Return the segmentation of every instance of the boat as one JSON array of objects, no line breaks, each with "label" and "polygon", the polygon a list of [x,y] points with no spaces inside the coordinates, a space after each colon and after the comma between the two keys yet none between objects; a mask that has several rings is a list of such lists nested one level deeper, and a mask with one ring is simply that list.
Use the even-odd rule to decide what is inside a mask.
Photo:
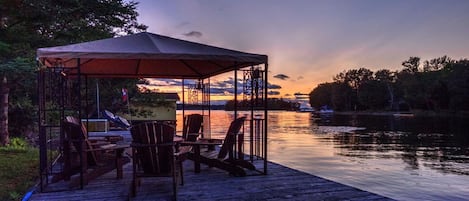
[{"label": "boat", "polygon": [[300,104],[300,105],[297,111],[300,112],[313,112],[315,111],[313,107],[309,106],[311,105],[307,103],[304,103]]}]

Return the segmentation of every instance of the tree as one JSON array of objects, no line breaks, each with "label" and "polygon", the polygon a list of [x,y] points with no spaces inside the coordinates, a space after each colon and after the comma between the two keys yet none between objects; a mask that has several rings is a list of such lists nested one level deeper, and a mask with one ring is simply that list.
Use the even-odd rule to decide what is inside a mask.
[{"label": "tree", "polygon": [[402,71],[398,73],[397,78],[397,84],[396,82],[397,87],[402,93],[402,99],[409,104],[410,108],[417,109],[425,109],[425,97],[424,93],[426,85],[422,82],[422,78],[423,74],[421,73],[412,73],[406,70],[402,70]]},{"label": "tree", "polygon": [[445,67],[445,71],[447,71],[449,75],[448,74],[447,80],[448,92],[450,96],[449,105],[449,109],[454,111],[461,110],[469,110],[469,60],[465,59],[452,63]]},{"label": "tree", "polygon": [[25,0],[21,1],[11,0],[4,0],[0,2],[0,37],[7,47],[9,54],[3,55],[1,59],[12,59],[19,56],[26,57],[34,56],[36,48],[41,47],[67,44],[112,37],[118,34],[128,34],[147,29],[146,26],[137,23],[136,18],[138,15],[136,8],[137,3],[132,1],[126,2],[119,0],[110,0],[106,1],[98,0],[54,1],[48,0]]},{"label": "tree", "polygon": [[310,92],[309,96],[310,98],[310,105],[315,108],[319,108],[324,105],[332,105],[332,90],[333,84],[331,83],[323,83],[321,84],[320,84]]},{"label": "tree", "polygon": [[456,62],[449,57],[445,55],[445,56],[440,57],[438,58],[432,59],[429,61],[424,61],[423,67],[423,71],[426,72],[433,71],[437,71],[443,69],[446,65]]},{"label": "tree", "polygon": [[348,85],[344,83],[336,82],[330,83],[321,83],[309,93],[310,99],[310,103],[312,107],[319,108],[325,105],[331,106],[335,110],[350,110],[352,104],[351,99],[352,101],[352,94],[354,94],[352,88]]},{"label": "tree", "polygon": [[[0,134],[4,139],[9,139],[9,134],[10,132],[17,135],[21,132],[31,130],[34,125],[35,119],[33,102],[36,98],[36,86],[35,88],[36,74],[35,69],[31,66],[32,59],[17,58],[6,63],[0,63],[0,78],[3,80],[0,92],[2,103],[0,111]],[[4,145],[10,142],[6,140],[2,144]]]},{"label": "tree", "polygon": [[339,83],[335,82],[333,83],[332,84],[332,94],[331,96],[332,106],[334,110],[350,110],[352,109],[354,93],[353,89],[348,85],[344,83]]},{"label": "tree", "polygon": [[[34,119],[35,112],[29,106],[34,105],[37,98],[33,96],[36,92],[36,77],[35,73],[36,65],[34,59],[36,48],[81,42],[112,37],[119,34],[127,34],[145,30],[147,26],[137,23],[137,15],[136,8],[137,3],[133,1],[128,2],[121,0],[77,0],[73,1],[31,0],[1,0],[0,5],[0,70],[3,76],[7,77],[10,96],[9,107],[9,117],[19,117],[13,121],[9,121],[11,128],[24,127],[25,123],[21,119],[27,114]],[[22,76],[26,83],[16,80]],[[4,90],[0,97],[5,97],[7,91]],[[1,127],[6,123],[0,123],[0,131],[6,129]],[[15,97],[22,101],[17,102],[12,101]],[[8,119],[0,119],[0,121],[8,121]],[[21,69],[12,71],[9,69]]]},{"label": "tree", "polygon": [[409,73],[413,74],[418,72],[419,70],[420,62],[420,58],[418,57],[410,57],[409,59],[403,62],[402,61],[402,66],[404,66],[404,67],[403,71]]},{"label": "tree", "polygon": [[380,70],[379,70],[374,73],[375,77],[375,80],[383,82],[390,83],[394,82],[395,78],[395,73],[390,71],[391,70],[386,69],[382,69]]},{"label": "tree", "polygon": [[[99,86],[100,92],[100,100],[101,104],[100,107],[107,110],[114,112],[123,112],[127,113],[128,107],[127,103],[122,100],[122,88],[127,89],[128,99],[130,101],[131,105],[135,99],[138,95],[139,90],[137,86],[140,80],[136,79],[116,78],[109,78],[103,79],[90,80],[90,84],[95,84],[97,81]],[[96,94],[95,88],[91,89],[91,93]],[[94,105],[98,105],[93,100]],[[96,107],[91,109],[96,110]]]},{"label": "tree", "polygon": [[355,92],[355,97],[351,100],[353,103],[354,109],[358,109],[359,105],[358,104],[358,99],[360,92],[360,86],[367,82],[368,81],[373,79],[373,73],[371,70],[364,68],[360,68],[358,69],[352,69],[347,71],[343,73],[341,73],[335,76],[334,79],[337,83],[344,83],[350,86]]},{"label": "tree", "polygon": [[4,146],[10,143],[9,133],[8,128],[8,99],[9,89],[7,86],[7,81],[6,77],[3,77],[3,79],[0,84],[0,135],[0,145]]},{"label": "tree", "polygon": [[425,78],[425,74],[423,72],[419,72],[420,61],[420,57],[410,57],[407,61],[402,62],[403,70],[397,74],[397,82],[398,86],[402,91],[402,98],[409,104],[411,108],[426,109],[427,105],[425,96],[426,98],[425,92],[428,86],[423,79]]},{"label": "tree", "polygon": [[395,108],[393,107],[395,100],[395,96],[394,91],[392,86],[395,81],[397,73],[394,73],[389,70],[385,69],[383,69],[375,72],[375,80],[376,80],[382,83],[386,86],[386,90],[388,94],[387,94],[389,98],[389,109],[393,110]]},{"label": "tree", "polygon": [[[415,109],[440,111],[449,109],[453,111],[465,110],[469,110],[469,60],[463,59],[457,61],[453,60],[446,56],[424,61],[424,70],[419,72],[420,62],[420,58],[416,57],[411,57],[406,61],[402,62],[404,68],[400,71],[393,72],[385,69],[376,71],[372,77],[373,72],[364,68],[347,70],[340,73],[333,77],[335,83],[324,83],[319,85],[310,93],[312,105],[322,105],[326,103],[333,105],[334,109],[347,110],[351,110],[352,106],[357,106],[356,109],[369,109],[378,110],[382,109],[401,110],[406,110]],[[388,100],[391,105],[386,105]]]},{"label": "tree", "polygon": [[358,97],[358,100],[363,109],[368,109],[377,110],[385,108],[388,102],[390,97],[388,92],[386,83],[376,80],[369,80],[361,85],[360,88],[360,93]]}]

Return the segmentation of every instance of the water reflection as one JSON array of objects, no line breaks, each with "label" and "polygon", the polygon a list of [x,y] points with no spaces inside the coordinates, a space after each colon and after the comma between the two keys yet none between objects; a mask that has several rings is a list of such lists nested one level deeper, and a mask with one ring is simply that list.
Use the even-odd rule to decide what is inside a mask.
[{"label": "water reflection", "polygon": [[[327,118],[316,118],[307,113],[302,113],[279,111],[269,111],[268,126],[268,160],[275,162],[306,172],[365,190],[399,200],[466,200],[469,196],[469,138],[468,134],[469,126],[465,124],[469,119],[453,118],[396,118],[389,116],[334,115]],[[223,137],[229,123],[233,117],[233,112],[217,111],[212,111],[212,117],[211,128],[213,137]],[[351,131],[351,128],[362,128],[362,130]],[[178,121],[183,117],[178,113]]]},{"label": "water reflection", "polygon": [[357,127],[365,127],[367,130],[361,130],[350,133],[338,133],[331,135],[325,135],[320,138],[324,141],[332,140],[336,148],[340,150],[339,154],[345,156],[363,158],[399,158],[407,165],[407,169],[415,170],[425,166],[446,173],[469,175],[469,150],[468,146],[469,136],[465,130],[469,130],[467,125],[463,124],[468,119],[454,118],[396,118],[392,116],[363,116],[353,115],[347,116],[343,115],[333,117],[326,122],[321,119],[312,122],[312,127],[319,125],[345,125]]}]

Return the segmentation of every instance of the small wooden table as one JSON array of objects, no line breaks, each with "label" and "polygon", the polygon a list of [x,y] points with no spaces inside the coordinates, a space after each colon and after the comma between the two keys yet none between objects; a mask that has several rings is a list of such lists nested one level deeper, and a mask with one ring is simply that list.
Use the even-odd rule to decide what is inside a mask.
[{"label": "small wooden table", "polygon": [[104,145],[100,147],[102,148],[93,149],[93,151],[101,151],[99,150],[106,151],[114,151],[115,153],[115,162],[117,177],[117,179],[122,179],[123,177],[123,170],[124,158],[123,154],[126,148],[128,148],[131,146],[128,144],[110,144],[108,145]]},{"label": "small wooden table", "polygon": [[122,179],[123,177],[123,170],[124,158],[123,154],[125,150],[126,149],[130,147],[131,146],[127,144],[124,144],[120,145],[116,145],[115,149],[116,157],[116,161],[115,159],[116,165],[117,179]]},{"label": "small wooden table", "polygon": [[222,140],[216,139],[202,139],[193,142],[189,141],[185,141],[180,143],[181,145],[185,145],[192,146],[194,149],[194,172],[196,173],[200,173],[200,168],[201,156],[200,149],[201,151],[201,146],[211,146],[220,145],[222,144]]}]

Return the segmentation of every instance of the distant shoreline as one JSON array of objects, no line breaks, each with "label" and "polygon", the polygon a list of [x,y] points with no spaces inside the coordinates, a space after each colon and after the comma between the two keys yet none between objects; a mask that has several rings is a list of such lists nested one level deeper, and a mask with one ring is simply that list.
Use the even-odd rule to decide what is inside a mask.
[{"label": "distant shoreline", "polygon": [[[412,111],[334,111],[334,114],[343,115],[360,115],[383,116],[393,116],[410,117],[411,114],[415,117],[469,117],[469,111],[441,111],[437,112],[433,111],[414,110]],[[211,110],[234,111],[232,110],[226,110],[224,107],[218,106],[216,107],[212,107]],[[201,108],[188,107],[184,110],[200,110]],[[292,110],[269,109],[268,111],[287,111],[291,112]],[[241,108],[237,111],[250,111],[249,109]],[[178,108],[177,110],[182,110],[182,108]],[[204,108],[207,110],[209,108]]]},{"label": "distant shoreline", "polygon": [[402,112],[396,111],[338,111],[334,112],[334,114],[345,115],[365,115],[386,116],[395,116],[400,115],[404,116],[408,115],[412,115],[416,117],[469,117],[469,111],[439,111],[441,112],[429,111],[418,110],[416,111],[400,111]]}]

